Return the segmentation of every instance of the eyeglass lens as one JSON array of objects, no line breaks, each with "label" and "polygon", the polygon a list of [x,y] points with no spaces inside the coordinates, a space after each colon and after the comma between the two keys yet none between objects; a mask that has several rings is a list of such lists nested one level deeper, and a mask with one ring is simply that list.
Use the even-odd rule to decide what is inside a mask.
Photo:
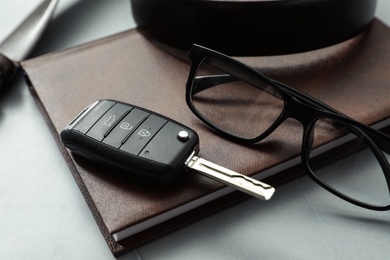
[{"label": "eyeglass lens", "polygon": [[[376,155],[376,151],[370,148],[370,142],[364,134],[358,129],[337,120],[323,118],[316,121],[312,131],[309,150],[309,164],[312,171],[320,180],[339,192],[362,203],[375,206],[383,206],[390,203],[389,189],[379,160]],[[353,156],[347,155],[339,159],[317,168],[318,160],[314,158],[318,151],[316,147],[322,146],[336,139],[338,143],[344,142],[344,151],[354,151]],[[339,158],[341,154],[330,153],[330,157]],[[382,151],[388,161],[390,156]]]},{"label": "eyeglass lens", "polygon": [[[244,70],[234,67],[223,61],[216,58],[206,58],[199,68],[193,84],[191,95],[194,107],[208,120],[217,127],[224,131],[239,137],[247,139],[252,139],[259,136],[272,126],[282,112],[284,105],[284,101],[276,91],[266,83],[256,78],[251,80],[252,75]],[[246,81],[240,80],[242,78],[248,79]]]}]

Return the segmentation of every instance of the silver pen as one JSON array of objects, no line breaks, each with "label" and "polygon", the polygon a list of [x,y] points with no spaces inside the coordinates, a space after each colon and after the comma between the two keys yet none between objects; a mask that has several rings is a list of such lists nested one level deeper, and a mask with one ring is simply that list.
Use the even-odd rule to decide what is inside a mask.
[{"label": "silver pen", "polygon": [[0,43],[0,88],[14,77],[21,61],[26,58],[42,34],[51,18],[58,0],[44,0],[9,36]]}]

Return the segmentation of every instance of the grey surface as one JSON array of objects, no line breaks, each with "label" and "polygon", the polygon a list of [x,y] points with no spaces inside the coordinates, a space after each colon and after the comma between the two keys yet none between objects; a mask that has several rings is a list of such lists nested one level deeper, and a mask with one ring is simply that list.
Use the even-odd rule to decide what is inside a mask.
[{"label": "grey surface", "polygon": [[[270,202],[260,202],[254,199],[249,199],[194,223],[139,248],[119,259],[368,259],[387,259],[390,254],[390,214],[386,212],[373,212],[352,206],[327,193],[307,178],[303,177],[279,187],[275,196]],[[85,202],[24,82],[19,78],[0,99],[0,259],[114,259],[101,234]],[[66,48],[134,27],[128,0],[61,0],[54,19],[33,54],[34,55]],[[0,39],[4,38],[39,1],[35,0],[0,0]],[[390,25],[390,3],[385,0],[379,0],[377,15]]]}]

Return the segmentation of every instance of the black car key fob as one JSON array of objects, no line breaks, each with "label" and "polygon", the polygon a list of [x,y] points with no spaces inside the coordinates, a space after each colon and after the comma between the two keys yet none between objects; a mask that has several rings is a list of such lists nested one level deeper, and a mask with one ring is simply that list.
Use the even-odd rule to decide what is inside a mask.
[{"label": "black car key fob", "polygon": [[[60,136],[63,144],[74,153],[93,160],[109,168],[114,168],[133,177],[164,184],[170,183],[176,180],[185,169],[185,161],[197,147],[199,143],[198,135],[192,130],[163,116],[135,106],[112,100],[100,100],[89,106],[81,113],[62,131]],[[183,138],[178,134],[183,131],[187,134]]]},{"label": "black car key fob", "polygon": [[209,162],[196,156],[199,150],[199,138],[195,131],[175,121],[149,110],[114,100],[99,100],[86,108],[61,132],[60,137],[63,144],[72,152],[94,161],[107,168],[115,170],[125,175],[159,184],[167,184],[175,181],[190,168],[194,169],[200,173],[234,187],[249,194],[262,199],[269,199],[274,192],[274,188],[266,184]]}]

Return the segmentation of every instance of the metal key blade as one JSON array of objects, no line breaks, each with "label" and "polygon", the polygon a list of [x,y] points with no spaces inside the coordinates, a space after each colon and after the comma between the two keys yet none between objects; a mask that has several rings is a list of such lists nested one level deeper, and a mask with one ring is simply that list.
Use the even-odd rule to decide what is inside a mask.
[{"label": "metal key blade", "polygon": [[273,187],[269,185],[244,175],[238,173],[203,159],[196,156],[192,156],[187,160],[186,164],[188,167],[197,171],[203,175],[224,183],[237,189],[243,192],[262,200],[268,200],[271,198],[275,191]]},{"label": "metal key blade", "polygon": [[23,60],[30,52],[41,35],[50,19],[54,10],[58,0],[44,0],[13,32],[0,44],[0,53],[8,58],[14,62],[19,62]]}]

